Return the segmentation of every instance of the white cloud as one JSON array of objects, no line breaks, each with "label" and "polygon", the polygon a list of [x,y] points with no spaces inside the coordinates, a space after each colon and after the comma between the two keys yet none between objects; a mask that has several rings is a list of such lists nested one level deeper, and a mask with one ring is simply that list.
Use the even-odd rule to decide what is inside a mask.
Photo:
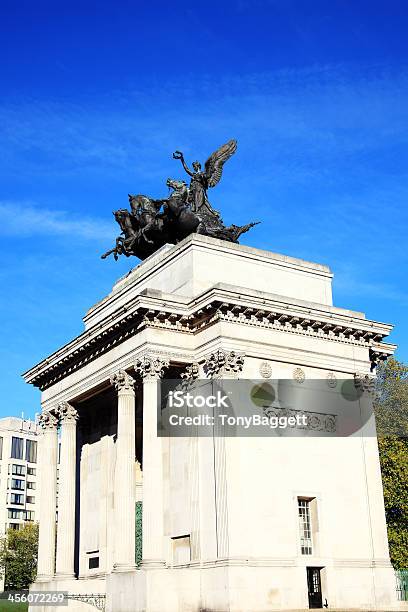
[{"label": "white cloud", "polygon": [[52,210],[40,207],[30,202],[22,202],[0,201],[0,234],[7,236],[20,236],[25,237],[39,235],[62,236],[70,236],[74,239],[81,238],[87,240],[112,240],[113,234],[113,224],[98,218],[93,218],[89,216],[78,217],[64,210]]}]

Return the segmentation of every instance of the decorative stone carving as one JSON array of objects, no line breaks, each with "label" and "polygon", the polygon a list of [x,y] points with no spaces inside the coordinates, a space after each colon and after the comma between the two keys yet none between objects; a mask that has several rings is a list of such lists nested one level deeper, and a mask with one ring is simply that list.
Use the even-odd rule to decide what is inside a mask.
[{"label": "decorative stone carving", "polygon": [[52,429],[57,428],[58,424],[58,417],[50,411],[46,410],[42,412],[38,418],[38,423],[43,430]]},{"label": "decorative stone carving", "polygon": [[106,604],[106,594],[85,594],[81,595],[73,594],[66,595],[66,599],[70,600],[79,601],[90,605],[96,608],[102,612],[106,611],[105,610]]},{"label": "decorative stone carving", "polygon": [[62,422],[75,422],[78,418],[78,413],[76,409],[72,405],[65,401],[64,401],[57,404],[56,412],[59,416]]},{"label": "decorative stone carving", "polygon": [[337,379],[334,373],[333,372],[329,372],[326,377],[327,385],[331,388],[335,388],[337,384]]},{"label": "decorative stone carving", "polygon": [[117,391],[133,391],[135,381],[127,372],[123,370],[119,370],[117,373],[111,376],[110,380],[111,384],[115,387]]},{"label": "decorative stone carving", "polygon": [[180,375],[182,379],[189,381],[197,379],[199,376],[199,364],[195,362],[192,363],[186,366],[185,370]]},{"label": "decorative stone carving", "polygon": [[296,426],[288,425],[289,428],[295,428],[305,430],[321,431],[328,433],[335,433],[337,429],[337,415],[332,414],[309,412],[311,411],[302,411],[290,409],[284,409],[273,407],[265,407],[262,412],[269,418],[275,417],[279,418],[283,416],[290,417],[295,417],[305,415],[308,423],[304,426]]},{"label": "decorative stone carving", "polygon": [[296,368],[293,372],[293,379],[299,383],[302,384],[305,380],[305,372],[300,368]]},{"label": "decorative stone carving", "polygon": [[259,368],[259,372],[263,379],[264,378],[271,378],[272,374],[272,367],[270,363],[265,361],[260,364]]},{"label": "decorative stone carving", "polygon": [[376,378],[371,376],[367,374],[354,373],[354,383],[356,388],[365,392],[374,397],[376,393]]},{"label": "decorative stone carving", "polygon": [[169,360],[156,357],[146,355],[135,361],[134,366],[136,373],[143,379],[150,378],[155,379],[159,379],[163,377],[165,371],[169,366]]},{"label": "decorative stone carving", "polygon": [[219,350],[209,355],[205,362],[204,367],[205,372],[208,377],[212,377],[233,374],[237,374],[241,372],[244,364],[244,355],[236,352],[235,351],[227,352],[223,350]]}]

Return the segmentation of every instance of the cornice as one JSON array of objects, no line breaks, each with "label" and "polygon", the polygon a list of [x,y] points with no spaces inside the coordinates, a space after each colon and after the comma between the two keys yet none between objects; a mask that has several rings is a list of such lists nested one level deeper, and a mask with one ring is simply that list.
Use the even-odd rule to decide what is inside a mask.
[{"label": "cornice", "polygon": [[204,292],[193,300],[174,298],[157,291],[146,290],[123,307],[119,308],[102,322],[85,331],[72,341],[23,374],[25,381],[43,390],[92,361],[146,328],[154,328],[188,334],[196,334],[217,323],[230,323],[267,329],[340,343],[366,347],[371,350],[370,359],[375,363],[390,356],[397,347],[382,343],[382,339],[390,333],[393,326],[364,319],[360,313],[353,317],[352,312],[298,300],[288,301],[263,292],[250,292],[226,286],[218,286]]}]

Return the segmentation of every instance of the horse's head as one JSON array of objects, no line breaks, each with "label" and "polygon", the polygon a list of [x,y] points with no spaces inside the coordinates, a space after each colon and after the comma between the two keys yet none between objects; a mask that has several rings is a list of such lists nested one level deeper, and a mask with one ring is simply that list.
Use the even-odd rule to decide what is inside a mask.
[{"label": "horse's head", "polygon": [[173,190],[176,194],[181,195],[187,190],[187,184],[185,181],[168,178],[166,182],[167,187],[168,187]]},{"label": "horse's head", "polygon": [[128,197],[130,205],[132,206],[133,205],[131,204],[136,205],[137,201],[137,197],[136,195],[128,194]]},{"label": "horse's head", "polygon": [[129,212],[125,209],[120,209],[112,212],[114,216],[116,221],[122,220],[123,219],[129,215]]}]

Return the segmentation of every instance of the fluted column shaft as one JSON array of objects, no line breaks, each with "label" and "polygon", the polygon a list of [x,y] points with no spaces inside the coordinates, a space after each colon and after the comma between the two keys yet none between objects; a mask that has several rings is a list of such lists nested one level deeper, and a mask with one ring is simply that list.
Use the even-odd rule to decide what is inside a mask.
[{"label": "fluted column shaft", "polygon": [[136,449],[135,434],[135,402],[134,379],[124,371],[120,371],[110,379],[118,391],[118,418],[116,448],[116,460],[114,489],[115,531],[114,571],[127,571],[135,568],[135,453]]},{"label": "fluted column shaft", "polygon": [[43,411],[39,419],[39,424],[43,430],[42,437],[40,441],[40,459],[41,489],[39,524],[38,562],[37,571],[37,581],[48,581],[54,576],[55,552],[56,514],[57,472],[57,455],[58,445],[57,430],[58,420],[55,415],[48,411]]},{"label": "fluted column shaft", "polygon": [[168,361],[151,357],[145,357],[135,363],[135,370],[143,378],[143,510],[142,523],[143,527],[142,534],[142,568],[156,568],[165,567],[164,540],[163,470],[162,441],[157,434],[158,388],[160,379],[168,365]]},{"label": "fluted column shaft", "polygon": [[59,495],[57,540],[56,573],[61,578],[70,578],[74,577],[75,520],[76,471],[76,421],[78,417],[77,412],[70,404],[64,402],[59,404],[57,410],[61,420],[61,444],[59,474]]}]

